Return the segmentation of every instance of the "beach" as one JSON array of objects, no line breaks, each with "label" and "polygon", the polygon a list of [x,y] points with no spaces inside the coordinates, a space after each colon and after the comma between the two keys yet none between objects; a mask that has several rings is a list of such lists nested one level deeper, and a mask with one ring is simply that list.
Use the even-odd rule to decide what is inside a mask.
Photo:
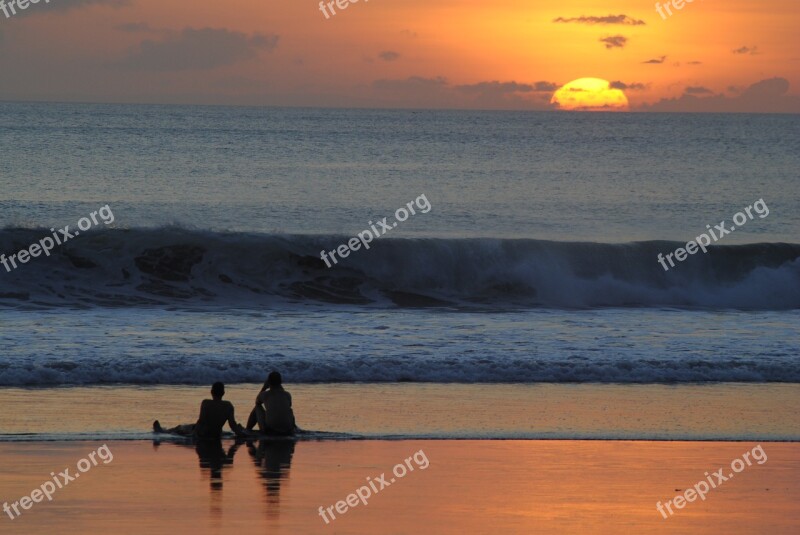
[{"label": "beach", "polygon": [[[310,439],[376,440],[397,439],[568,439],[734,441],[800,441],[800,384],[782,384],[632,385],[606,384],[463,384],[376,383],[370,384],[286,384],[292,395],[298,426],[311,433]],[[0,405],[6,409],[0,414],[0,441],[74,440],[83,438],[140,440],[151,439],[152,422],[157,419],[166,427],[195,421],[201,400],[210,397],[208,386],[152,386],[118,385],[106,386],[43,388],[1,388]],[[262,385],[256,384],[228,385],[225,398],[235,404],[237,421],[245,420]],[[19,419],[34,399],[57,404],[59,410],[43,410]]]},{"label": "beach", "polygon": [[[704,477],[704,472],[726,466],[754,443],[616,441],[472,441],[412,440],[404,441],[298,442],[289,455],[279,444],[264,447],[265,458],[290,459],[277,469],[265,464],[243,445],[213,478],[212,467],[203,466],[194,447],[166,443],[106,442],[115,456],[111,464],[98,466],[59,492],[52,502],[36,504],[17,519],[0,518],[3,533],[95,533],[99,532],[200,533],[271,532],[284,533],[714,533],[793,533],[800,518],[796,504],[800,494],[800,449],[796,443],[765,443],[769,461],[749,468],[707,495],[705,501],[696,500],[666,519],[656,510],[656,501],[666,501]],[[35,489],[55,469],[71,465],[97,445],[91,441],[66,443],[0,444],[0,455],[12,468],[0,473],[3,499]],[[345,499],[371,477],[378,476],[422,449],[430,463],[425,470],[416,470],[326,524],[317,510]],[[228,456],[233,441],[222,443]]]},{"label": "beach", "polygon": [[[301,428],[308,432],[294,440],[278,439],[240,444],[228,437],[218,446],[200,447],[177,438],[148,432],[155,417],[170,426],[196,411],[198,399],[208,396],[203,387],[104,387],[3,389],[0,444],[2,500],[15,501],[104,444],[114,457],[97,465],[17,518],[2,517],[3,533],[47,533],[57,524],[60,533],[119,532],[175,533],[190,529],[198,533],[269,531],[281,533],[577,533],[647,532],[652,533],[792,533],[798,519],[796,502],[800,494],[800,386],[792,384],[642,385],[569,385],[325,384],[290,386]],[[666,518],[655,508],[724,467],[759,445],[765,456],[719,486]],[[387,485],[341,515],[334,506],[383,473]],[[242,414],[260,385],[231,385],[227,394]],[[61,409],[42,411],[21,422],[15,418],[34,397]],[[393,475],[398,464],[413,468],[398,478]],[[333,507],[334,518],[320,516],[319,508]]]}]

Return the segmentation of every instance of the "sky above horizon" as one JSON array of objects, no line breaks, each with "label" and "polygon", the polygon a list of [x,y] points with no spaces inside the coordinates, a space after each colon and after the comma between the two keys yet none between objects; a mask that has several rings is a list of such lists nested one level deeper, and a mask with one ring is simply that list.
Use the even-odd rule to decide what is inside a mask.
[{"label": "sky above horizon", "polygon": [[798,0],[698,0],[658,13],[652,0],[529,2],[518,0],[361,0],[342,9],[334,2],[322,12],[318,0],[230,0],[226,3],[197,0],[44,0],[12,13],[5,0],[8,18],[0,8],[0,101],[65,101],[345,107],[507,109],[548,110],[555,90],[574,80],[591,76],[609,81],[611,90],[623,91],[633,111],[723,111],[800,113],[800,40],[795,32],[800,19]]}]

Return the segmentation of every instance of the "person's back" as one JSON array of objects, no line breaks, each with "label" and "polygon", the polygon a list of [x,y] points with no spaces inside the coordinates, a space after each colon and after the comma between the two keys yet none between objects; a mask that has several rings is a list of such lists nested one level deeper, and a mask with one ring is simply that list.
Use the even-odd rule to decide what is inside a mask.
[{"label": "person's back", "polygon": [[292,399],[290,393],[284,390],[282,386],[273,386],[260,394],[259,400],[265,407],[265,425],[267,429],[282,433],[289,433],[294,431],[295,425],[295,419],[292,407]]},{"label": "person's back", "polygon": [[198,438],[220,438],[222,435],[222,430],[225,423],[233,419],[234,415],[234,408],[231,402],[219,399],[207,399],[202,402],[201,407],[200,415],[195,428],[195,433]]},{"label": "person's back", "polygon": [[248,432],[258,424],[261,432],[267,434],[293,435],[297,428],[292,406],[292,396],[283,388],[281,374],[273,370],[269,375],[261,391],[256,399],[256,406],[252,411],[248,420],[247,427]]}]

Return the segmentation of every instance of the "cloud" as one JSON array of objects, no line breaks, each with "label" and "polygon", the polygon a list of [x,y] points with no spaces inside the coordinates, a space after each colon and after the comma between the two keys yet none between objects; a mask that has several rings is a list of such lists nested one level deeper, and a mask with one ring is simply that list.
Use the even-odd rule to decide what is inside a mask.
[{"label": "cloud", "polygon": [[533,84],[534,88],[534,91],[539,92],[552,92],[558,89],[561,85],[556,83],[544,81],[538,81]]},{"label": "cloud", "polygon": [[141,42],[136,49],[117,63],[121,67],[139,70],[170,71],[210,69],[253,58],[262,50],[272,51],[278,46],[279,35],[267,35],[256,33],[250,36],[244,33],[225,29],[204,28],[200,29],[187,28],[162,40],[146,40]]},{"label": "cloud", "polygon": [[[132,4],[132,0],[53,0],[49,3],[42,2],[37,6],[30,6],[24,10],[17,10],[17,17],[48,13],[64,13],[76,9],[92,5],[105,5],[115,8],[121,8]],[[11,3],[7,0],[6,5]]]},{"label": "cloud", "polygon": [[394,61],[400,58],[400,54],[396,52],[392,51],[384,51],[380,53],[379,52],[378,57],[381,59],[388,62]]},{"label": "cloud", "polygon": [[[651,105],[643,105],[639,110],[644,111],[675,112],[763,113],[800,113],[800,97],[788,94],[790,83],[784,78],[776,77],[769,79],[765,79],[751,85],[735,96],[727,96],[720,94],[702,97],[695,92],[706,88],[688,88],[679,98],[663,99]],[[695,89],[694,94],[688,89]]]},{"label": "cloud", "polygon": [[530,106],[531,100],[548,103],[553,92],[560,87],[559,84],[545,81],[539,81],[532,84],[513,81],[504,82],[496,81],[484,81],[479,83],[454,86],[455,91],[475,97],[473,102],[485,108],[510,108],[515,106],[524,107]]},{"label": "cloud", "polygon": [[478,83],[455,86],[454,89],[459,92],[473,97],[472,104],[488,109],[529,108],[533,106],[542,109],[549,107],[549,101],[553,91],[558,88],[558,84],[545,81],[540,81],[532,84],[513,81],[502,82],[498,81],[484,81]]},{"label": "cloud", "polygon": [[691,61],[686,63],[689,65],[700,65],[703,63],[699,61]]},{"label": "cloud", "polygon": [[732,53],[737,55],[748,54],[753,55],[758,53],[757,50],[757,46],[750,47],[744,46],[741,47],[733,50]]},{"label": "cloud", "polygon": [[498,94],[520,92],[532,92],[535,88],[530,84],[521,84],[514,81],[508,82],[490,81],[486,81],[475,84],[463,85],[456,86],[457,89],[466,93],[493,93]]},{"label": "cloud", "polygon": [[700,86],[690,86],[685,88],[685,94],[691,95],[712,94],[714,92],[707,88]]},{"label": "cloud", "polygon": [[556,23],[572,23],[612,25],[616,24],[621,25],[645,25],[646,23],[642,20],[635,19],[623,14],[615,15],[599,16],[584,16],[567,18],[559,17],[552,21]]},{"label": "cloud", "polygon": [[632,83],[628,84],[621,81],[613,81],[609,83],[609,87],[613,89],[617,89],[633,91],[639,91],[646,90],[649,86],[648,84],[638,83]]},{"label": "cloud", "polygon": [[762,80],[750,86],[742,92],[742,97],[763,98],[780,97],[785,95],[789,91],[790,84],[787,79],[779,77]]},{"label": "cloud", "polygon": [[120,7],[132,4],[132,0],[55,0],[48,4],[47,5],[53,10],[67,10],[94,4],[105,4],[114,7]]},{"label": "cloud", "polygon": [[373,81],[373,87],[380,90],[399,90],[418,89],[422,88],[426,89],[443,87],[448,85],[446,78],[440,76],[435,78],[427,78],[416,76],[412,76],[405,79],[384,79]]},{"label": "cloud", "polygon": [[133,33],[154,31],[154,29],[150,27],[148,23],[144,22],[130,22],[117,25],[114,28],[120,31]]},{"label": "cloud", "polygon": [[447,79],[441,76],[430,78],[418,76],[412,76],[404,79],[381,79],[373,81],[372,88],[379,93],[379,98],[383,99],[381,103],[391,107],[403,107],[420,108],[443,107],[447,108],[458,107],[454,103]]},{"label": "cloud", "polygon": [[599,39],[599,41],[604,43],[607,49],[619,48],[623,48],[626,44],[628,39],[620,34],[615,36],[610,36]]},{"label": "cloud", "polygon": [[485,109],[535,109],[539,110],[550,109],[549,101],[552,91],[560,86],[552,82],[540,81],[533,83],[524,83],[513,81],[484,81],[472,84],[452,85],[443,77],[428,78],[416,76],[397,80],[377,80],[372,83],[372,88],[392,97],[394,102],[399,102],[408,105],[429,106],[433,103],[438,103],[444,107],[459,108],[479,107]]},{"label": "cloud", "polygon": [[403,29],[405,30],[401,30],[400,34],[406,37],[412,38],[412,39],[418,37],[418,33],[414,31],[407,29]]},{"label": "cloud", "polygon": [[662,56],[658,59],[652,59],[642,62],[644,64],[663,64],[668,56]]}]

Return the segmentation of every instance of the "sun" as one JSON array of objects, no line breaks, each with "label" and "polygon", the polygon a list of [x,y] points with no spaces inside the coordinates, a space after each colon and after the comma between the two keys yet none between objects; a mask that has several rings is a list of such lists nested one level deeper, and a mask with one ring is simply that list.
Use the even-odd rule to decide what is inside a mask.
[{"label": "sun", "polygon": [[563,86],[554,93],[550,103],[563,110],[588,111],[628,111],[628,100],[624,93],[621,89],[613,88],[607,80],[589,77],[574,80]]}]

